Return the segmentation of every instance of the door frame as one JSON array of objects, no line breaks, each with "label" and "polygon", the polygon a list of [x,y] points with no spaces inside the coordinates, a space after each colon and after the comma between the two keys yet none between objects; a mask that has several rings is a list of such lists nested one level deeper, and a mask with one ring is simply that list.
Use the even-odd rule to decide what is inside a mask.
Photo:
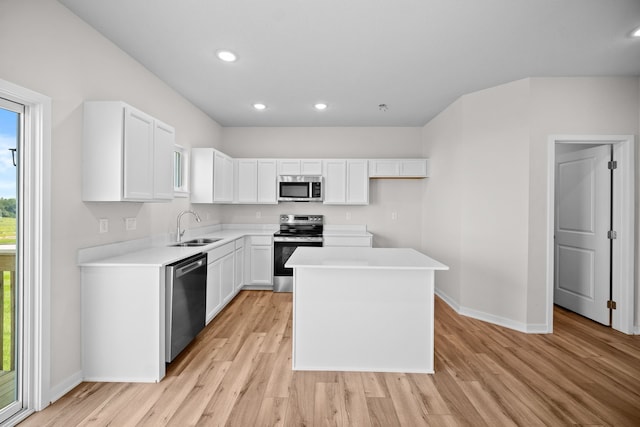
[{"label": "door frame", "polygon": [[547,303],[546,320],[550,333],[553,329],[553,299],[554,271],[555,178],[555,149],[557,143],[574,144],[612,145],[615,158],[617,162],[617,174],[614,180],[612,197],[613,211],[613,227],[617,234],[617,238],[613,240],[612,285],[612,295],[618,306],[612,313],[612,328],[627,334],[634,334],[635,282],[634,278],[635,264],[635,149],[634,145],[635,139],[633,135],[552,135],[548,137],[547,182],[547,289]]},{"label": "door frame", "polygon": [[39,411],[50,404],[50,328],[51,220],[51,98],[4,80],[0,79],[0,96],[25,106],[22,154],[20,196],[21,220],[31,226],[22,230],[18,267],[22,273],[20,280],[23,285],[24,306],[23,311],[23,367],[24,371],[23,384],[23,398],[24,410],[10,421],[17,422],[35,411]]}]

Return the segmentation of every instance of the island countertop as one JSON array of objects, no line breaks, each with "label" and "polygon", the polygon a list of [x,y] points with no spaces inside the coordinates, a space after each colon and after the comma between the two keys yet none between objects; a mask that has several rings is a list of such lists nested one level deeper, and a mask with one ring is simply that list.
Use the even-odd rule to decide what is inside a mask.
[{"label": "island countertop", "polygon": [[381,248],[359,247],[298,247],[284,265],[288,268],[341,268],[356,269],[360,268],[373,269],[397,269],[448,270],[449,267],[413,249],[407,248]]}]

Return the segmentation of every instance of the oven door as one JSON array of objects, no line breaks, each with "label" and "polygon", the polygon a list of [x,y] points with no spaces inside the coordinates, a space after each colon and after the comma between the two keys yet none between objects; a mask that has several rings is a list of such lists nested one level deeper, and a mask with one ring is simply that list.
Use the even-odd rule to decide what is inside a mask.
[{"label": "oven door", "polygon": [[274,238],[274,292],[291,292],[293,287],[293,269],[284,267],[286,263],[297,247],[305,246],[322,247],[323,245],[321,237],[308,239],[300,238]]}]

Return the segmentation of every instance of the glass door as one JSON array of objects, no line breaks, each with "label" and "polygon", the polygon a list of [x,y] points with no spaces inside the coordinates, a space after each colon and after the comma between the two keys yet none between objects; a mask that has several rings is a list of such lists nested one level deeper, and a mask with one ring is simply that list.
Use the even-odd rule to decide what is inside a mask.
[{"label": "glass door", "polygon": [[20,343],[22,342],[20,334],[21,326],[21,294],[17,272],[17,255],[19,251],[19,211],[18,207],[19,183],[19,157],[22,134],[24,106],[0,97],[0,314],[0,330],[2,338],[0,348],[0,424],[22,409],[21,374],[21,358]]}]

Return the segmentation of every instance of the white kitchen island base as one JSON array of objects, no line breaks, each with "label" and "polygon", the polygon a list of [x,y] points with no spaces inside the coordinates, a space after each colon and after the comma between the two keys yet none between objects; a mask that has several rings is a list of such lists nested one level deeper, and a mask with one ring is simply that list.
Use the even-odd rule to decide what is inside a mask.
[{"label": "white kitchen island base", "polygon": [[293,354],[292,361],[294,370],[356,371],[433,373],[434,270],[444,270],[449,268],[412,249],[368,248],[327,248],[299,247],[286,264],[294,269],[293,312]]}]

